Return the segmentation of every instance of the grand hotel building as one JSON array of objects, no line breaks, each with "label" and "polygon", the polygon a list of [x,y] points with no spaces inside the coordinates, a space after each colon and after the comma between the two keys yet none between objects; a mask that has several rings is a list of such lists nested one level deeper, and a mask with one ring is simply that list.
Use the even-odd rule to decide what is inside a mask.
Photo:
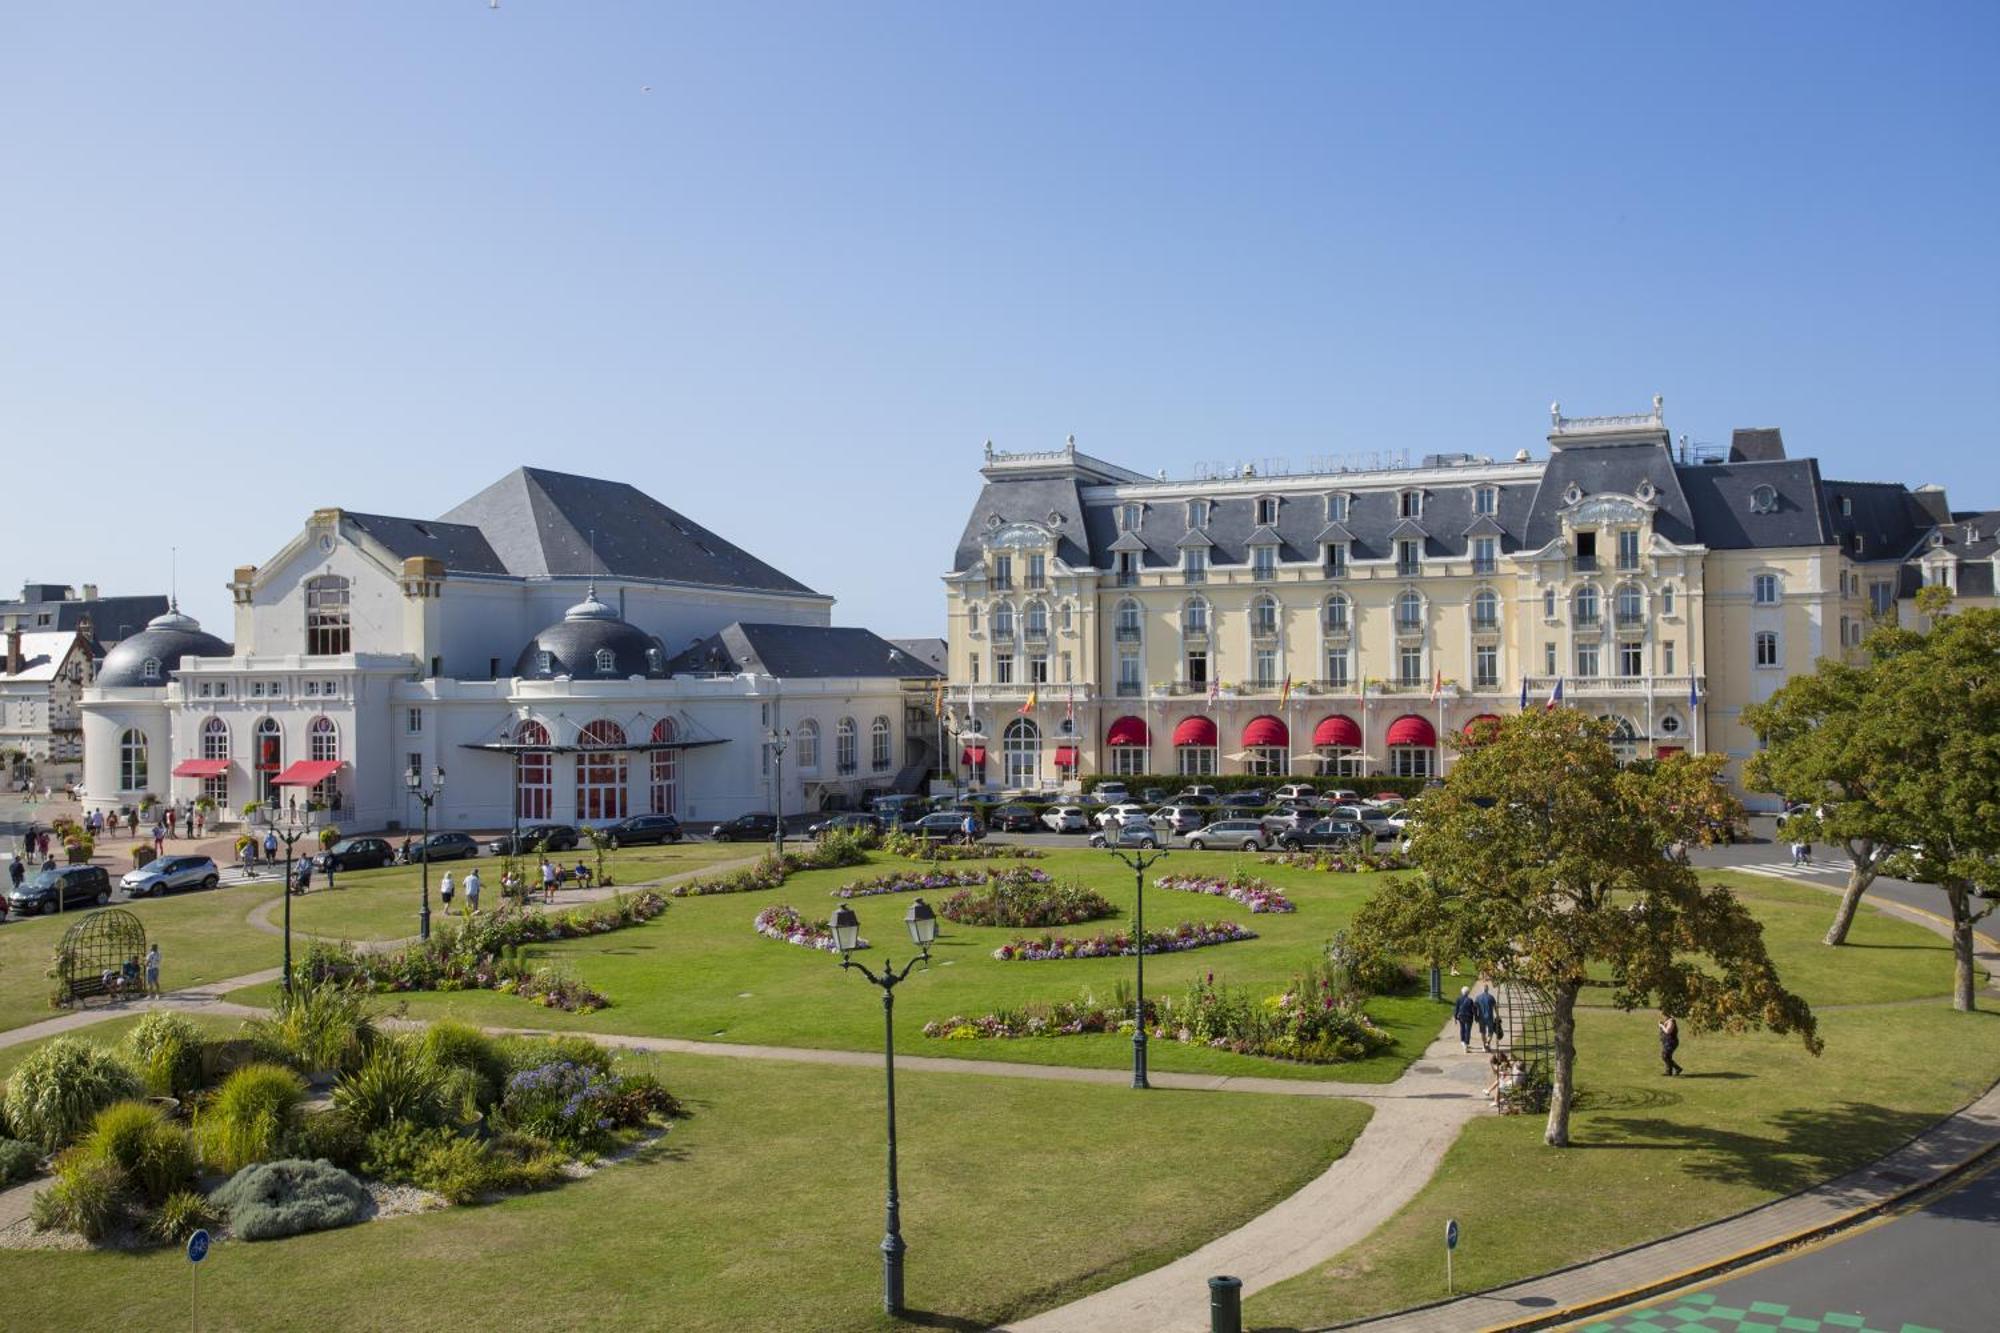
[{"label": "grand hotel building", "polygon": [[1788,458],[1777,429],[1738,430],[1726,452],[1674,447],[1657,397],[1649,413],[1573,419],[1552,408],[1545,457],[1437,456],[1416,467],[1265,476],[1250,468],[1190,482],[1151,477],[1077,452],[986,453],[982,487],[946,579],[949,614],[949,728],[960,777],[1004,788],[1046,787],[1082,773],[1434,775],[1452,762],[1445,733],[1551,699],[1612,719],[1627,754],[1726,751],[1732,774],[1756,744],[1739,713],[1824,656],[1853,652],[1877,617],[1917,618],[1912,598],[1921,583],[1948,583],[1964,601],[1993,601],[2000,513],[1953,513],[1941,488],[1824,480],[1814,458]]}]

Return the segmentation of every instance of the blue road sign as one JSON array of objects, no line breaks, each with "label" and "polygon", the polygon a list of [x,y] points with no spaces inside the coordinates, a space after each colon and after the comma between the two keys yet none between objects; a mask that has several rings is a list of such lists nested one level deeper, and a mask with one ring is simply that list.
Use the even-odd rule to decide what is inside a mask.
[{"label": "blue road sign", "polygon": [[198,1264],[205,1258],[209,1251],[211,1243],[210,1233],[205,1229],[198,1229],[189,1237],[186,1253],[190,1262]]},{"label": "blue road sign", "polygon": [[1447,1250],[1454,1250],[1459,1242],[1460,1230],[1458,1222],[1454,1219],[1449,1219],[1447,1225],[1446,1238]]}]

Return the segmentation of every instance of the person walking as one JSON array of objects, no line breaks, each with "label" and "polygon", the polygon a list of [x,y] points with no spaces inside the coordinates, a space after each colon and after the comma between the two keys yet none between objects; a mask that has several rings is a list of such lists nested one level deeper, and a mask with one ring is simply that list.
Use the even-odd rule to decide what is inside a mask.
[{"label": "person walking", "polygon": [[545,903],[554,903],[557,885],[557,875],[554,865],[545,855],[540,862],[540,872]]},{"label": "person walking", "polygon": [[139,821],[139,817],[136,808],[127,810],[128,836],[136,837]]},{"label": "person walking", "polygon": [[1677,1021],[1672,1015],[1663,1010],[1658,1025],[1661,1058],[1663,1062],[1665,1076],[1678,1076],[1684,1072],[1676,1059],[1679,1037]]},{"label": "person walking", "polygon": [[1474,1001],[1476,1017],[1484,1051],[1493,1052],[1498,1026],[1497,999],[1492,990],[1490,983],[1482,983],[1482,989]]},{"label": "person walking", "polygon": [[1465,1053],[1470,1053],[1470,1040],[1472,1027],[1477,1018],[1477,1006],[1470,994],[1469,987],[1461,987],[1460,995],[1454,1005],[1453,1018],[1457,1021],[1462,1048]]},{"label": "person walking", "polygon": [[150,947],[145,960],[145,975],[148,995],[159,996],[160,989],[161,950],[155,941]]},{"label": "person walking", "polygon": [[455,884],[452,872],[447,869],[443,874],[440,884],[440,896],[443,906],[444,915],[450,915],[455,892]]},{"label": "person walking", "polygon": [[166,834],[162,825],[156,822],[152,831],[152,839],[156,858],[163,854],[163,846]]},{"label": "person walking", "polygon": [[964,845],[973,846],[977,840],[977,824],[974,816],[969,810],[965,815],[961,825],[961,829]]},{"label": "person walking", "polygon": [[1795,868],[1800,867],[1803,862],[1803,844],[1795,838],[1790,844],[1791,866]]},{"label": "person walking", "polygon": [[479,910],[479,901],[482,885],[478,871],[475,867],[467,873],[464,883],[466,910],[469,915],[476,915]]},{"label": "person walking", "polygon": [[277,855],[278,845],[274,832],[267,832],[262,848],[264,859],[268,862],[275,863]]},{"label": "person walking", "polygon": [[24,881],[25,875],[25,867],[22,855],[15,854],[10,857],[8,873],[11,885],[14,889],[18,889]]}]

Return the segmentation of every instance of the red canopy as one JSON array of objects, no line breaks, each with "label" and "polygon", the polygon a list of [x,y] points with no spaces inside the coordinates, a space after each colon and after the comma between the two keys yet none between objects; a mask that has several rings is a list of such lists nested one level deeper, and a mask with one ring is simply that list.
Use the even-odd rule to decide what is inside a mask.
[{"label": "red canopy", "polygon": [[1351,719],[1343,715],[1335,715],[1321,719],[1314,731],[1313,744],[1315,748],[1332,748],[1361,749],[1363,741],[1359,726]]},{"label": "red canopy", "polygon": [[1078,747],[1071,745],[1061,745],[1056,748],[1055,755],[1055,763],[1060,768],[1075,768],[1078,764],[1079,752]]},{"label": "red canopy", "polygon": [[970,767],[983,768],[986,763],[987,755],[986,747],[982,745],[973,745],[965,748],[963,754],[963,762]]},{"label": "red canopy", "polygon": [[1118,719],[1111,724],[1107,736],[1107,744],[1113,747],[1141,747],[1149,744],[1149,733],[1146,723],[1142,719],[1128,715]]},{"label": "red canopy", "polygon": [[1386,735],[1386,744],[1390,747],[1434,747],[1438,741],[1432,724],[1421,716],[1405,715],[1391,724]]},{"label": "red canopy", "polygon": [[1245,747],[1285,747],[1289,745],[1289,733],[1284,721],[1269,715],[1261,715],[1251,720],[1244,729],[1242,740]]},{"label": "red canopy", "polygon": [[339,761],[324,761],[302,760],[291,764],[271,781],[273,786],[313,786],[330,777],[341,767]]},{"label": "red canopy", "polygon": [[1655,749],[1656,758],[1667,758],[1684,752],[1684,747],[1677,745],[1657,745]]},{"label": "red canopy", "polygon": [[1193,716],[1184,719],[1176,726],[1172,739],[1174,746],[1215,747],[1219,741],[1215,722],[1205,717]]},{"label": "red canopy", "polygon": [[231,765],[228,759],[188,759],[180,762],[172,769],[172,776],[179,777],[206,778],[220,776],[226,773]]},{"label": "red canopy", "polygon": [[1469,720],[1462,729],[1464,735],[1471,737],[1484,728],[1489,724],[1496,727],[1502,723],[1503,719],[1496,715],[1488,714],[1480,714]]}]

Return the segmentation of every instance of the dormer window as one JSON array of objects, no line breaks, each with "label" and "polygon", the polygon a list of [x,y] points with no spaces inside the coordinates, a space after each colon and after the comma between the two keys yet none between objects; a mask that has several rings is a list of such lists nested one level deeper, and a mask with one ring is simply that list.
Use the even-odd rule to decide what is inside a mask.
[{"label": "dormer window", "polygon": [[553,655],[551,651],[543,650],[538,652],[536,656],[537,670],[539,674],[547,675],[553,671]]},{"label": "dormer window", "polygon": [[1486,486],[1474,489],[1474,513],[1478,515],[1491,516],[1497,512],[1497,488]]},{"label": "dormer window", "polygon": [[1347,576],[1349,566],[1349,544],[1344,542],[1326,544],[1325,553],[1325,575],[1330,578]]},{"label": "dormer window", "polygon": [[1183,551],[1184,582],[1191,584],[1206,582],[1208,570],[1208,549],[1200,546],[1190,546]]},{"label": "dormer window", "polygon": [[1205,499],[1197,499],[1188,501],[1186,509],[1188,527],[1192,530],[1205,528],[1209,522],[1210,502]]},{"label": "dormer window", "polygon": [[649,671],[656,673],[664,670],[663,652],[657,648],[648,648],[646,656]]},{"label": "dormer window", "polygon": [[1573,506],[1581,502],[1585,494],[1577,483],[1571,482],[1563,493],[1563,498],[1566,505]]},{"label": "dormer window", "polygon": [[1843,517],[1851,517],[1853,512],[1852,498],[1848,496],[1842,496],[1840,500],[1840,512]]},{"label": "dormer window", "polygon": [[1412,489],[1401,492],[1399,498],[1399,516],[1408,519],[1421,518],[1423,494],[1421,490]]},{"label": "dormer window", "polygon": [[995,589],[1008,589],[1012,587],[1013,579],[1012,555],[1005,553],[996,553],[992,560],[991,580]]},{"label": "dormer window", "polygon": [[1968,526],[1965,530],[1965,540],[1967,544],[1972,544],[1977,543],[1980,539],[1980,531],[1978,527],[1974,526]]},{"label": "dormer window", "polygon": [[1264,544],[1251,548],[1253,578],[1261,581],[1273,579],[1276,573],[1277,550],[1275,546]]},{"label": "dormer window", "polygon": [[1940,530],[1932,532],[1929,543],[1933,549],[1942,549],[1946,543],[1946,538],[1944,533]]},{"label": "dormer window", "polygon": [[1344,494],[1330,494],[1325,497],[1325,507],[1326,521],[1330,523],[1346,523],[1349,510],[1349,497]]},{"label": "dormer window", "polygon": [[1137,503],[1126,503],[1120,507],[1120,530],[1124,532],[1137,532],[1141,526],[1143,506]]},{"label": "dormer window", "polygon": [[595,668],[600,673],[609,673],[615,670],[615,656],[611,649],[599,649],[595,654]]},{"label": "dormer window", "polygon": [[142,664],[141,678],[148,683],[157,683],[161,678],[161,663],[158,658],[148,657]]},{"label": "dormer window", "polygon": [[1774,488],[1766,484],[1760,484],[1751,490],[1749,503],[1750,511],[1759,514],[1773,514],[1777,508],[1777,494]]},{"label": "dormer window", "polygon": [[1275,525],[1278,519],[1279,500],[1275,497],[1266,496],[1256,499],[1256,524],[1262,526]]}]

